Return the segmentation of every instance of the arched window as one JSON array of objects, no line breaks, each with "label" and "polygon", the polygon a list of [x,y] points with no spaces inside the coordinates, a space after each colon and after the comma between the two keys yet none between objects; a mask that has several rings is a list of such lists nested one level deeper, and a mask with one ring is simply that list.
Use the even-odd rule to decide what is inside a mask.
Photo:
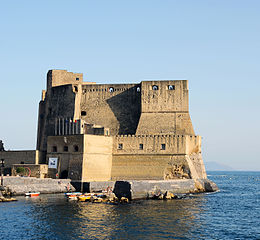
[{"label": "arched window", "polygon": [[114,88],[112,87],[110,87],[109,90],[109,92],[112,92],[110,93],[114,92]]},{"label": "arched window", "polygon": [[79,87],[75,86],[74,87],[75,92],[78,92],[78,88]]},{"label": "arched window", "polygon": [[79,147],[76,145],[74,145],[74,152],[78,152],[79,151]]},{"label": "arched window", "polygon": [[175,86],[173,85],[168,85],[168,90],[175,90]]},{"label": "arched window", "polygon": [[137,92],[140,92],[141,90],[140,86],[139,88],[138,86],[136,89]]},{"label": "arched window", "polygon": [[152,90],[159,90],[159,87],[157,85],[153,85],[152,88]]}]

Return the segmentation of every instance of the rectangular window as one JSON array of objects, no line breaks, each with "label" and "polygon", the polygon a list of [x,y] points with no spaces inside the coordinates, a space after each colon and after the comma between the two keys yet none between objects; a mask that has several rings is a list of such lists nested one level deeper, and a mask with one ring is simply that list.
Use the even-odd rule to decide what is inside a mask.
[{"label": "rectangular window", "polygon": [[165,144],[161,144],[161,150],[165,150],[166,149],[166,145]]},{"label": "rectangular window", "polygon": [[57,152],[57,146],[53,146],[52,152]]},{"label": "rectangular window", "polygon": [[118,144],[118,149],[121,150],[123,149],[123,144],[121,143]]},{"label": "rectangular window", "polygon": [[139,150],[143,150],[143,144],[139,144]]},{"label": "rectangular window", "polygon": [[64,152],[68,152],[68,146],[64,146]]}]

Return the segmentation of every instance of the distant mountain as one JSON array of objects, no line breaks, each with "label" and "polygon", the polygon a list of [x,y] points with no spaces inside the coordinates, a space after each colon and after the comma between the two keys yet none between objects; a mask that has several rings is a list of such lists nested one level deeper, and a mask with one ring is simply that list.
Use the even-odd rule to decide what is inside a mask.
[{"label": "distant mountain", "polygon": [[207,171],[233,171],[236,170],[231,167],[230,166],[215,162],[204,162],[206,170]]}]

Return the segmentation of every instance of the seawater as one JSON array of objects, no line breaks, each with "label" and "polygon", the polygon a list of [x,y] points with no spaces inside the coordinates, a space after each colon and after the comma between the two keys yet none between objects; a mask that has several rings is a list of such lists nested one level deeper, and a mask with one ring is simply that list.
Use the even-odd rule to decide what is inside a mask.
[{"label": "seawater", "polygon": [[53,195],[43,195],[33,198],[18,197],[19,202],[0,203],[0,239],[122,239],[260,239],[260,208],[259,204],[260,194],[260,172],[208,172],[208,178],[214,181],[219,186],[220,191],[215,193],[192,195],[184,199],[164,201],[160,200],[145,200],[123,205],[112,205],[67,201],[63,194]]}]

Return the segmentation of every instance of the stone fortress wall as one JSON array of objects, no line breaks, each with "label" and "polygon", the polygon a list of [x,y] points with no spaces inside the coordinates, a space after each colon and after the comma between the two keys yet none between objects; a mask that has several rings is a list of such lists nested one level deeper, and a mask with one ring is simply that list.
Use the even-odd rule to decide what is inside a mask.
[{"label": "stone fortress wall", "polygon": [[14,164],[39,164],[40,159],[44,159],[45,157],[41,151],[35,150],[14,150],[12,151],[0,151],[0,159],[4,159],[4,166],[5,166],[4,170],[4,174],[7,175],[11,175],[12,171],[12,168]]},{"label": "stone fortress wall", "polygon": [[[92,82],[83,82],[83,74],[72,73],[65,70],[50,70],[47,75],[47,91],[43,91],[42,98],[39,107],[37,150],[47,154],[47,158],[42,158],[41,163],[47,162],[49,156],[57,155],[63,162],[64,169],[72,169],[72,164],[75,171],[85,180],[97,179],[93,176],[100,175],[102,166],[107,170],[112,169],[109,174],[102,172],[104,180],[114,179],[118,180],[125,179],[164,179],[187,178],[206,178],[205,168],[201,156],[201,137],[195,135],[189,113],[188,80],[146,81],[136,84],[96,84]],[[85,142],[80,144],[84,149],[82,153],[68,154],[63,152],[53,153],[47,145],[47,141],[55,142],[52,138],[59,141],[55,133],[55,126],[57,118],[70,119],[80,119],[90,125],[101,126],[108,130],[111,137],[112,160],[107,159],[103,162],[98,163],[98,157],[94,157],[95,154],[102,154],[89,146],[93,151],[89,152]],[[103,150],[106,154],[108,146],[104,143]],[[89,134],[86,138],[84,133],[82,139],[91,139]],[[79,177],[68,176],[75,180],[81,178]],[[102,143],[102,136],[95,136],[99,138]]]},{"label": "stone fortress wall", "polygon": [[[188,80],[178,80],[172,81],[146,81],[141,83],[141,89],[142,93],[141,102],[141,117],[138,126],[136,134],[184,134],[195,135],[189,114],[188,84]],[[152,90],[157,87],[159,90]]]},{"label": "stone fortress wall", "polygon": [[[46,151],[47,145],[47,140],[46,136],[53,134],[55,117],[82,119],[88,123],[101,125],[110,129],[111,135],[134,134],[184,134],[195,135],[188,111],[188,85],[187,80],[172,81],[148,81],[137,84],[95,84],[82,81],[81,75],[70,73],[64,70],[49,70],[47,77],[47,92],[43,94],[44,97],[40,103],[39,110],[38,140],[37,149],[42,151]],[[153,86],[157,86],[158,90],[153,90]],[[171,85],[172,89],[168,89]]]},{"label": "stone fortress wall", "polygon": [[79,109],[80,115],[76,117],[83,119],[88,123],[91,123],[103,126],[106,128],[110,128],[110,135],[123,134],[135,134],[137,126],[139,121],[140,113],[140,107],[141,93],[136,90],[139,85],[133,84],[97,84],[95,85],[86,85],[82,86],[82,89],[80,105],[76,105],[81,108]]},{"label": "stone fortress wall", "polygon": [[[201,155],[201,136],[175,135],[124,135],[122,136],[113,136],[113,153],[112,176],[114,180],[125,179],[158,179],[162,180],[165,179],[188,178],[207,178]],[[193,160],[190,160],[190,156],[192,156]]]}]

